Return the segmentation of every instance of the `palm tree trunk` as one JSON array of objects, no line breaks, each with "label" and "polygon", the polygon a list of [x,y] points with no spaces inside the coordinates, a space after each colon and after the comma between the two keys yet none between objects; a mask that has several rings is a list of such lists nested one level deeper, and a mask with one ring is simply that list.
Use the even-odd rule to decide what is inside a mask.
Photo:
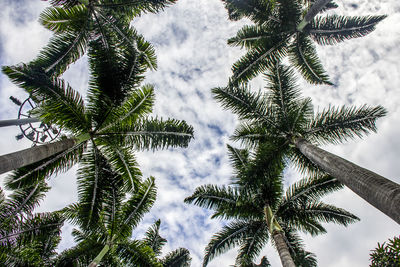
[{"label": "palm tree trunk", "polygon": [[303,19],[299,24],[297,27],[298,32],[299,31],[302,31],[308,23],[312,21],[317,14],[330,2],[333,0],[317,0],[311,7]]},{"label": "palm tree trunk", "polygon": [[320,168],[337,179],[354,192],[380,211],[384,213],[395,221],[400,224],[400,185],[381,176],[373,172],[363,168],[355,164],[315,146],[304,139],[300,138],[295,138],[293,142],[303,155],[304,155]]},{"label": "palm tree trunk", "polygon": [[285,240],[283,233],[280,231],[275,230],[272,234],[272,236],[275,242],[276,247],[278,251],[282,264],[283,267],[296,267],[292,258],[290,254],[289,249]]},{"label": "palm tree trunk", "polygon": [[84,134],[76,138],[71,138],[39,146],[31,147],[31,148],[4,155],[0,156],[0,174],[32,164],[66,150],[73,147],[76,144],[78,144],[87,140],[90,138],[90,134]]},{"label": "palm tree trunk", "polygon": [[269,205],[267,203],[264,208],[264,213],[266,222],[268,226],[270,232],[275,242],[276,247],[281,260],[282,264],[283,267],[296,267],[292,258],[290,254],[289,248],[286,243],[282,228],[281,227],[275,217]]},{"label": "palm tree trunk", "polygon": [[101,251],[96,257],[89,265],[88,267],[97,267],[99,263],[100,263],[102,259],[109,250],[109,245],[105,245]]},{"label": "palm tree trunk", "polygon": [[24,118],[26,119],[22,119],[4,120],[0,120],[0,127],[12,126],[16,126],[23,125],[29,123],[37,122],[41,121],[36,118]]}]

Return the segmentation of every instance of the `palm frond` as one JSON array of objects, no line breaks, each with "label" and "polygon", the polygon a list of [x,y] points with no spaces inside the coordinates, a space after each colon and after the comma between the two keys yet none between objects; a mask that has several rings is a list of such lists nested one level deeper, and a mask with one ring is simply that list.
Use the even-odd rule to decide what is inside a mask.
[{"label": "palm frond", "polygon": [[161,261],[163,267],[189,267],[192,259],[191,259],[189,250],[185,248],[180,248],[175,250],[168,253]]},{"label": "palm frond", "polygon": [[241,149],[235,148],[229,145],[227,145],[228,151],[228,155],[232,166],[234,170],[235,175],[239,175],[247,165],[249,161],[249,155],[250,153],[248,149]]},{"label": "palm frond", "polygon": [[134,124],[127,124],[123,123],[110,128],[107,130],[97,135],[105,140],[105,142],[112,142],[106,140],[111,138],[113,142],[120,142],[121,144],[134,147],[139,150],[149,150],[164,149],[170,147],[187,147],[189,142],[193,137],[193,127],[188,125],[185,121],[181,121],[173,119],[164,120],[155,118],[149,118],[136,121]]},{"label": "palm frond", "polygon": [[312,253],[305,250],[304,248],[304,244],[299,235],[292,229],[283,227],[286,240],[289,247],[289,250],[293,260],[297,267],[298,266],[317,267],[317,262],[316,255]]},{"label": "palm frond", "polygon": [[77,32],[81,30],[82,27],[85,23],[88,11],[86,7],[82,5],[77,5],[73,7],[68,9],[65,8],[55,7],[46,8],[40,15],[39,18],[39,22],[48,29],[56,33],[61,33],[73,31]]},{"label": "palm frond", "polygon": [[155,255],[151,248],[142,242],[135,240],[133,241],[128,241],[121,243],[117,244],[116,252],[120,259],[124,262],[125,266],[158,267],[162,267],[161,263],[157,262]]},{"label": "palm frond", "polygon": [[185,198],[184,202],[188,204],[194,204],[203,208],[217,210],[226,206],[235,207],[237,201],[239,196],[238,192],[235,188],[228,186],[204,185],[199,187],[198,187],[192,195],[186,198]]},{"label": "palm frond", "polygon": [[273,1],[253,0],[244,1],[238,0],[222,0],[225,5],[225,7],[228,11],[229,19],[236,21],[241,19],[245,16],[256,23],[263,23],[269,20],[276,21],[277,19],[273,17],[274,3]]},{"label": "palm frond", "polygon": [[122,205],[121,210],[122,211],[121,224],[119,225],[119,229],[120,233],[125,234],[131,235],[132,228],[136,227],[144,215],[146,213],[150,210],[155,201],[156,197],[156,188],[154,180],[154,176],[144,181],[141,187],[139,187],[133,195],[129,198],[127,202]]},{"label": "palm frond", "polygon": [[287,41],[287,36],[282,37],[278,36],[274,36],[265,42],[264,42],[262,46],[258,46],[254,48],[249,51],[241,58],[233,64],[232,69],[233,75],[231,80],[235,83],[243,83],[247,82],[261,73],[267,70],[273,63],[281,60],[287,53],[287,49],[286,45]]},{"label": "palm frond", "polygon": [[288,54],[290,55],[290,60],[291,64],[297,68],[308,82],[312,84],[326,84],[331,85],[333,84],[329,81],[329,77],[323,67],[320,61],[315,48],[312,42],[309,37],[300,33],[296,33],[296,41],[290,46]]},{"label": "palm frond", "polygon": [[376,120],[381,117],[385,116],[387,112],[382,106],[370,107],[364,105],[360,107],[347,107],[343,106],[339,108],[330,106],[315,116],[315,117],[308,125],[308,131],[303,135],[308,138],[322,144],[331,143],[335,144],[344,142],[348,139],[352,139],[356,137],[361,137],[371,132],[376,132]]},{"label": "palm frond", "polygon": [[155,255],[158,256],[161,254],[161,250],[164,245],[166,244],[167,240],[160,235],[159,230],[160,232],[160,226],[161,222],[162,221],[158,220],[146,231],[143,241],[147,246],[151,247],[154,252]]},{"label": "palm frond", "polygon": [[61,6],[65,8],[70,8],[75,6],[76,5],[80,5],[81,3],[81,1],[79,0],[43,0],[45,1],[49,1],[52,6]]},{"label": "palm frond", "polygon": [[265,24],[257,25],[246,25],[241,28],[236,34],[236,36],[228,39],[227,44],[233,46],[239,46],[242,48],[244,47],[248,49],[252,49],[273,42],[273,38],[285,36],[288,33],[282,32],[278,33],[274,33],[271,28],[267,27]]},{"label": "palm frond", "polygon": [[331,16],[318,17],[311,22],[304,30],[318,43],[322,45],[333,45],[340,42],[344,41],[348,39],[356,38],[365,36],[374,30],[377,24],[381,21],[386,18],[386,15],[376,16],[355,16],[353,17],[345,16],[329,15]]}]

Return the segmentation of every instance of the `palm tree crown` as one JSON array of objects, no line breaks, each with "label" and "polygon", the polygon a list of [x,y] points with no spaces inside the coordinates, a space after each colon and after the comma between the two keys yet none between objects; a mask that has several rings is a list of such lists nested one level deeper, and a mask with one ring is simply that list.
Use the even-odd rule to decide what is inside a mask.
[{"label": "palm tree crown", "polygon": [[240,246],[238,255],[236,259],[236,266],[250,266],[271,237],[275,244],[279,240],[274,236],[282,232],[285,236],[290,249],[290,253],[297,266],[316,266],[316,260],[312,253],[307,252],[303,248],[302,241],[295,231],[302,231],[315,235],[327,232],[320,222],[333,222],[338,224],[347,225],[357,220],[357,217],[344,210],[322,202],[321,198],[327,194],[341,189],[342,185],[335,179],[329,176],[318,176],[301,180],[288,188],[285,193],[283,187],[283,179],[281,175],[283,166],[279,159],[271,161],[266,153],[270,153],[270,150],[260,149],[252,156],[249,151],[244,149],[236,149],[228,146],[234,171],[234,184],[230,186],[221,186],[207,185],[198,187],[193,195],[185,199],[185,202],[214,210],[213,218],[219,218],[233,220],[214,236],[206,249],[203,266],[206,266],[211,259],[235,246]]},{"label": "palm tree crown", "polygon": [[[291,65],[296,67],[307,81],[314,84],[331,83],[318,57],[313,41],[322,45],[332,45],[348,39],[364,36],[373,31],[378,23],[387,16],[357,16],[353,17],[332,15],[314,17],[318,12],[337,7],[334,3],[324,0],[313,1],[283,0],[223,0],[231,19],[236,20],[246,17],[253,21],[256,25],[248,25],[239,30],[236,36],[228,40],[228,45],[244,47],[249,51],[232,66],[234,82],[246,82],[269,68],[275,61],[279,61],[288,54]],[[315,11],[315,6],[319,7]],[[323,2],[321,7],[319,3]]]},{"label": "palm tree crown", "polygon": [[253,147],[266,146],[275,151],[274,156],[279,155],[292,161],[300,170],[314,172],[318,167],[333,176],[370,203],[400,224],[400,210],[395,208],[400,200],[400,185],[319,148],[315,145],[328,144],[337,144],[356,137],[361,137],[372,131],[376,131],[375,121],[387,113],[382,106],[370,107],[366,105],[359,107],[336,107],[330,106],[314,115],[311,98],[301,98],[293,77],[293,72],[290,68],[277,64],[270,68],[270,72],[266,76],[268,84],[266,93],[255,93],[250,90],[247,85],[236,85],[230,84],[224,88],[216,88],[212,90],[215,98],[221,103],[223,107],[232,110],[243,121],[236,129],[232,139]]}]

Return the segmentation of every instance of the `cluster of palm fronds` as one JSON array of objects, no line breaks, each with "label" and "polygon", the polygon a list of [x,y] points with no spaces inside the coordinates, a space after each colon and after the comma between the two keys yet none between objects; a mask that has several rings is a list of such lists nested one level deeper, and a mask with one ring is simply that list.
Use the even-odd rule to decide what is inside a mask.
[{"label": "cluster of palm fronds", "polygon": [[[177,0],[50,0],[51,6],[40,15],[40,22],[54,33],[47,46],[42,49],[36,59],[26,64],[3,67],[3,72],[16,84],[25,90],[39,106],[30,114],[44,123],[60,126],[67,135],[52,143],[0,157],[0,173],[15,169],[6,179],[6,187],[14,192],[7,198],[0,191],[0,261],[10,266],[186,266],[191,261],[188,250],[180,248],[161,258],[161,249],[166,241],[160,234],[160,221],[155,222],[142,240],[132,239],[132,232],[156,200],[155,178],[143,179],[133,152],[140,150],[154,150],[172,147],[186,147],[193,136],[193,128],[184,121],[149,117],[154,103],[155,93],[152,85],[142,85],[146,71],[157,69],[155,50],[130,24],[133,18],[147,12],[158,12]],[[338,6],[329,0],[223,0],[232,21],[246,17],[254,23],[239,30],[236,36],[229,39],[228,44],[247,48],[247,53],[232,66],[233,74],[227,86],[212,89],[215,99],[238,116],[241,123],[230,138],[247,147],[243,149],[228,147],[234,173],[231,186],[204,185],[184,201],[214,210],[213,217],[231,221],[213,236],[205,251],[204,266],[215,257],[235,246],[240,246],[235,266],[270,266],[267,256],[258,265],[254,262],[269,241],[275,246],[284,266],[317,266],[316,255],[305,250],[299,231],[315,235],[327,232],[322,224],[331,222],[345,226],[358,220],[356,216],[343,209],[322,202],[321,198],[346,186],[399,223],[400,185],[321,149],[316,145],[331,143],[335,144],[376,131],[375,121],[387,113],[382,106],[336,107],[330,106],[315,115],[310,98],[302,97],[294,79],[294,71],[281,63],[286,56],[303,77],[312,84],[332,84],[318,57],[314,43],[329,45],[369,34],[385,16],[348,17],[323,13]],[[66,171],[79,162],[77,175],[78,201],[56,212],[35,214],[34,209],[49,188],[46,183],[50,176]],[[90,77],[86,100],[60,76],[86,52],[88,56]],[[77,245],[58,254],[56,248],[60,240],[60,230],[65,220],[78,227],[72,231]],[[284,168],[292,163],[307,177],[284,189]],[[247,82],[262,72],[268,81],[265,91],[253,92]]]},{"label": "cluster of palm fronds", "polygon": [[[0,260],[8,266],[96,266],[100,264],[108,266],[188,266],[191,261],[188,250],[182,248],[170,253],[165,258],[160,258],[161,247],[167,241],[159,235],[160,221],[148,232],[143,240],[131,239],[133,231],[155,202],[156,196],[155,181],[153,177],[143,180],[133,152],[140,150],[154,150],[175,147],[186,147],[193,136],[193,128],[184,121],[150,117],[155,98],[154,87],[150,85],[141,85],[146,71],[157,69],[156,58],[153,46],[142,37],[130,24],[133,18],[147,12],[157,12],[177,1],[173,0],[117,1],[66,1],[50,1],[51,6],[41,13],[40,22],[54,33],[47,46],[42,49],[36,59],[26,64],[3,67],[3,72],[16,84],[25,90],[38,105],[30,114],[45,123],[56,125],[68,134],[54,143],[36,147],[12,157],[11,161],[23,156],[22,164],[6,179],[6,188],[15,192],[7,199],[1,194],[0,235]],[[79,162],[79,167],[77,175],[78,201],[57,212],[34,214],[33,210],[48,189],[46,182],[51,176],[68,170]],[[78,60],[86,52],[88,56],[90,77],[86,100],[60,77],[70,64]],[[65,220],[78,227],[72,233],[76,242],[75,246],[57,255],[56,248],[60,240],[60,230]]]}]

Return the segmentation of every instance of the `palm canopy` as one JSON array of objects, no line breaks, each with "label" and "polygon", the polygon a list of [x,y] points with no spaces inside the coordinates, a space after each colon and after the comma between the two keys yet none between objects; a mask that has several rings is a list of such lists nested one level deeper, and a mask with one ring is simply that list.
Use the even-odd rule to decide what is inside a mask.
[{"label": "palm canopy", "polygon": [[51,261],[56,255],[55,251],[60,239],[61,230],[64,220],[60,213],[35,213],[33,212],[49,188],[43,181],[33,186],[27,187],[23,189],[15,190],[7,199],[0,187],[0,261],[6,266],[52,266]]},{"label": "palm canopy", "polygon": [[[244,47],[249,51],[232,66],[233,82],[246,82],[268,69],[275,61],[279,61],[288,55],[290,63],[295,66],[307,81],[314,84],[331,84],[317,54],[313,41],[321,45],[332,45],[345,40],[364,36],[373,31],[378,23],[387,16],[356,16],[352,17],[335,15],[319,16],[315,17],[316,13],[309,7],[316,3],[309,0],[304,1],[292,0],[223,0],[231,19],[236,20],[246,17],[253,21],[255,25],[247,25],[238,31],[236,36],[229,39],[227,44]],[[335,3],[328,3],[321,11],[336,7]],[[331,2],[318,0],[314,2]],[[311,21],[306,23],[306,18]]]},{"label": "palm canopy", "polygon": [[[177,0],[145,0],[141,1],[125,0],[55,0],[50,2],[53,6],[46,9],[40,16],[40,22],[47,28],[56,34],[50,39],[49,43],[40,53],[33,63],[42,67],[49,73],[59,75],[63,73],[70,63],[74,62],[84,54],[88,46],[100,45],[105,52],[116,46],[139,53],[137,60],[142,62],[147,68],[156,69],[156,59],[153,47],[147,42],[132,28],[129,25],[132,19],[145,12],[158,12]],[[90,48],[88,53],[91,54]]]},{"label": "palm canopy", "polygon": [[77,140],[72,147],[54,157],[46,159],[29,167],[18,170],[11,178],[9,184],[13,188],[17,188],[27,182],[31,182],[58,171],[67,169],[78,161],[83,150],[95,151],[107,158],[117,172],[127,174],[127,183],[131,189],[140,177],[133,152],[137,150],[156,149],[171,147],[186,147],[193,136],[193,128],[182,121],[171,119],[164,120],[148,116],[152,111],[154,100],[154,88],[150,85],[140,86],[142,79],[140,65],[133,60],[136,55],[128,51],[117,51],[112,55],[116,59],[106,63],[102,61],[103,50],[99,49],[99,57],[90,58],[90,78],[86,106],[80,94],[74,90],[62,79],[46,75],[40,68],[33,65],[24,65],[3,67],[3,71],[15,83],[27,91],[35,101],[42,103],[35,110],[35,116],[40,118],[43,122],[56,125],[70,133],[70,138]]},{"label": "palm canopy", "polygon": [[330,144],[338,144],[357,137],[361,137],[371,132],[377,132],[375,123],[377,119],[386,115],[386,111],[382,106],[370,107],[366,105],[359,107],[349,107],[345,106],[339,107],[330,106],[315,114],[311,99],[301,97],[298,87],[295,82],[293,70],[289,67],[276,63],[265,75],[267,85],[264,92],[252,92],[248,85],[231,85],[212,89],[215,98],[225,108],[238,115],[241,122],[235,131],[231,139],[252,147],[263,146],[275,151],[280,155],[293,161],[300,170],[314,172],[316,166],[294,146],[294,139],[303,138],[315,145]]},{"label": "palm canopy", "polygon": [[281,176],[283,165],[279,160],[271,161],[268,155],[269,151],[260,149],[254,154],[244,149],[238,149],[228,146],[231,160],[234,170],[233,185],[227,186],[206,185],[197,188],[192,196],[185,199],[185,203],[192,203],[202,207],[214,210],[212,217],[231,220],[221,231],[215,234],[206,248],[203,266],[207,265],[211,259],[238,245],[239,253],[236,259],[236,266],[250,266],[266,244],[275,231],[283,232],[290,249],[290,253],[297,266],[316,266],[316,259],[312,253],[305,251],[301,240],[296,232],[301,231],[315,235],[327,232],[321,223],[332,222],[345,226],[357,220],[357,217],[344,210],[322,202],[321,198],[330,193],[341,189],[342,185],[335,179],[327,175],[316,176],[301,180],[291,186],[285,191],[283,187],[283,177]]},{"label": "palm canopy", "polygon": [[[156,188],[153,176],[142,182],[127,194],[125,178],[113,169],[106,158],[93,152],[85,155],[83,159],[83,167],[78,174],[79,189],[78,194],[78,202],[65,207],[61,212],[72,224],[79,228],[72,231],[77,245],[61,253],[55,262],[55,266],[86,266],[90,263],[103,264],[107,266],[160,266],[156,260],[152,248],[141,241],[131,239],[132,233],[146,213],[150,210],[156,199]],[[100,176],[98,180],[86,173],[96,173]],[[92,162],[96,156],[96,163]]]}]

